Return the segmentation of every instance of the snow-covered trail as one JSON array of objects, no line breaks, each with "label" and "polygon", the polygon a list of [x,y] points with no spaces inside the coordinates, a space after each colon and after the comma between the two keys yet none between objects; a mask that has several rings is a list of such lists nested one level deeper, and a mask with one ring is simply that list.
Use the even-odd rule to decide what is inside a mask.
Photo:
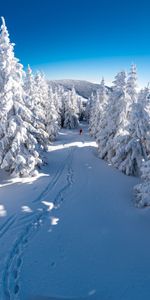
[{"label": "snow-covered trail", "polygon": [[41,177],[30,180],[3,180],[0,186],[0,300],[69,300],[73,299],[80,300],[104,300],[108,299],[119,300],[150,300],[150,261],[149,257],[150,241],[149,233],[150,223],[150,213],[148,209],[140,210],[133,207],[131,199],[133,186],[138,180],[134,178],[125,176],[96,157],[96,144],[89,136],[85,125],[83,135],[79,136],[78,131],[61,130],[58,141],[50,147],[50,151],[47,155],[48,165],[43,168]]}]

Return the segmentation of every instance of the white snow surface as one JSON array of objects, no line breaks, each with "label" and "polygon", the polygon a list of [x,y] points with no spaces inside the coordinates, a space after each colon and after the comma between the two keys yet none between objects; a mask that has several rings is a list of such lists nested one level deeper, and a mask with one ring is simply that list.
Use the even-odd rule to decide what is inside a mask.
[{"label": "white snow surface", "polygon": [[138,179],[124,175],[97,157],[96,143],[89,137],[86,125],[82,125],[84,134],[80,136],[78,130],[62,130],[54,144],[50,146],[47,156],[48,164],[43,167],[39,176],[28,179],[8,179],[3,170],[0,174],[1,183],[0,191],[0,300],[7,300],[91,300],[150,300],[150,261],[149,257],[150,241],[150,213],[149,209],[139,209],[134,207],[132,200],[132,194],[133,186],[138,183]]}]

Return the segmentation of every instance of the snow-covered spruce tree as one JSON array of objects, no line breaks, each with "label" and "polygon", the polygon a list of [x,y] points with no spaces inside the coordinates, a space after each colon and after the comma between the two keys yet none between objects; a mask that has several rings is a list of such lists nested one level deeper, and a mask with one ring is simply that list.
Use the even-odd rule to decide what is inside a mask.
[{"label": "snow-covered spruce tree", "polygon": [[139,96],[143,105],[143,109],[146,114],[147,118],[147,122],[144,122],[143,126],[142,126],[140,126],[139,130],[142,127],[142,134],[143,138],[141,141],[142,144],[145,149],[146,154],[147,156],[143,163],[141,163],[141,170],[140,168],[142,182],[134,187],[134,199],[137,206],[140,207],[149,206],[150,204],[150,93],[149,84],[148,87],[141,91]]},{"label": "snow-covered spruce tree", "polygon": [[109,96],[108,103],[104,116],[101,121],[101,125],[97,134],[98,152],[100,157],[104,159],[106,159],[110,161],[111,159],[115,154],[114,146],[114,142],[113,140],[117,132],[121,122],[122,122],[122,118],[124,118],[125,109],[124,108],[124,104],[126,101],[126,95],[125,91],[126,87],[126,74],[123,70],[122,72],[118,73],[116,77],[115,78],[114,85],[112,91]]},{"label": "snow-covered spruce tree", "polygon": [[49,143],[49,136],[46,130],[46,114],[48,99],[48,85],[44,75],[40,72],[37,72],[34,79],[35,81],[35,91],[33,112],[34,116],[34,121],[33,125],[35,129],[36,128],[37,131],[36,138],[37,139],[39,144],[46,150]]},{"label": "snow-covered spruce tree", "polygon": [[97,112],[97,108],[98,104],[97,106],[98,102],[97,104],[99,98],[98,95],[98,91],[97,93],[94,97],[93,105],[92,106],[90,118],[89,125],[89,130],[90,134],[92,137],[96,137],[96,133],[95,128],[96,128],[95,124],[96,126]]},{"label": "snow-covered spruce tree", "polygon": [[74,87],[73,87],[70,93],[70,96],[73,109],[75,113],[75,114],[79,115],[78,99],[78,96]]},{"label": "snow-covered spruce tree", "polygon": [[83,105],[83,100],[81,99],[84,99],[80,96],[77,97],[77,101],[78,111],[79,121],[83,121],[83,120],[85,117],[85,109]]},{"label": "snow-covered spruce tree", "polygon": [[94,101],[94,95],[93,92],[89,98],[88,98],[86,106],[85,115],[86,120],[88,123],[89,125],[90,122],[92,110],[93,105]]},{"label": "snow-covered spruce tree", "polygon": [[58,108],[56,102],[58,103],[56,97],[57,97],[56,90],[54,94],[51,86],[49,86],[48,99],[46,111],[46,128],[49,136],[49,140],[52,141],[54,141],[55,140],[58,133],[59,127],[59,119]]},{"label": "snow-covered spruce tree", "polygon": [[135,203],[137,207],[141,207],[150,206],[150,159],[142,164],[141,171],[141,175],[142,183],[138,184],[134,187],[133,194]]},{"label": "snow-covered spruce tree", "polygon": [[94,122],[95,120],[96,111],[96,107],[97,99],[96,94],[94,94],[92,93],[90,101],[91,101],[91,107],[89,113],[89,132],[92,137],[92,129],[91,131]]},{"label": "snow-covered spruce tree", "polygon": [[24,90],[25,94],[24,98],[26,106],[32,111],[34,110],[35,98],[36,95],[35,90],[35,82],[31,67],[30,68],[29,64],[25,75],[24,84]]},{"label": "snow-covered spruce tree", "polygon": [[103,78],[100,85],[100,87],[97,91],[95,98],[94,107],[93,112],[92,110],[93,115],[91,115],[90,128],[90,132],[92,136],[96,137],[97,133],[100,132],[101,124],[101,122],[105,113],[105,111],[107,104],[107,93],[105,85],[105,82]]},{"label": "snow-covered spruce tree", "polygon": [[36,76],[36,78],[34,78],[32,71],[32,69],[28,66],[24,82],[24,84],[25,98],[24,96],[26,106],[31,110],[32,114],[32,133],[37,140],[38,142],[38,148],[42,147],[42,149],[47,149],[47,146],[49,142],[48,132],[47,134],[46,130],[46,110],[48,99],[48,86],[46,81],[44,75],[38,72]]},{"label": "snow-covered spruce tree", "polygon": [[137,72],[136,65],[132,64],[131,67],[128,78],[127,83],[127,93],[130,95],[132,102],[136,102],[137,98]]},{"label": "snow-covered spruce tree", "polygon": [[130,114],[129,112],[128,117],[128,123],[126,127],[125,125],[116,137],[115,144],[116,153],[112,161],[114,166],[128,175],[139,175],[141,166],[142,166],[143,162],[147,160],[150,154],[149,150],[150,130],[150,115],[147,106],[149,94],[149,90],[146,88],[145,90],[140,92],[138,98],[135,102],[132,102]]},{"label": "snow-covered spruce tree", "polygon": [[72,91],[68,91],[66,94],[65,107],[64,124],[64,128],[68,128],[70,129],[77,128],[79,125],[79,119],[77,113],[77,109],[75,105],[74,104],[74,90],[72,94]]},{"label": "snow-covered spruce tree", "polygon": [[[61,117],[62,107],[62,103],[61,92],[62,90],[60,86],[59,86],[57,87],[56,87],[53,93],[53,104],[54,104],[57,115],[57,118],[58,126],[61,127]],[[51,88],[52,90],[52,87]]]},{"label": "snow-covered spruce tree", "polygon": [[58,98],[57,102],[58,100],[59,113],[60,127],[64,127],[65,113],[65,109],[66,105],[65,103],[67,100],[67,95],[68,95],[65,91],[63,86],[59,85],[59,86],[57,90],[57,100]]},{"label": "snow-covered spruce tree", "polygon": [[23,71],[22,66],[14,56],[14,44],[11,45],[8,32],[5,22],[4,18],[2,18],[2,23],[0,35],[0,167],[6,170],[15,175],[20,175],[24,176],[29,174],[33,174],[36,165],[41,162],[39,158],[39,154],[35,149],[37,141],[36,140],[30,131],[30,124],[32,117],[30,110],[26,107],[24,102],[23,81]]}]

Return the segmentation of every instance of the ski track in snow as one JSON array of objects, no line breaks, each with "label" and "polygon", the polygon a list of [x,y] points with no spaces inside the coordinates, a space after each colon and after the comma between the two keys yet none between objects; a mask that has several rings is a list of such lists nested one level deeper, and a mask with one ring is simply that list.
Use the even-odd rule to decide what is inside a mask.
[{"label": "ski track in snow", "polygon": [[[20,284],[19,283],[19,277],[23,261],[23,256],[25,249],[30,241],[30,240],[42,226],[50,213],[47,209],[42,207],[42,211],[37,211],[30,214],[30,223],[29,220],[29,216],[24,217],[20,217],[17,224],[15,224],[17,216],[12,216],[1,226],[0,231],[0,238],[8,231],[10,227],[15,226],[12,228],[23,226],[24,229],[16,240],[12,248],[9,253],[9,255],[5,264],[2,281],[2,294],[3,300],[15,300],[19,299]],[[73,183],[73,171],[72,166],[73,154],[75,150],[75,147],[71,147],[73,148],[68,149],[68,154],[66,159],[61,167],[57,171],[55,175],[50,182],[42,192],[36,199],[31,202],[34,203],[42,203],[45,199],[47,200],[49,192],[54,189],[63,172],[66,167],[67,169],[66,178],[66,182],[64,186],[60,189],[53,200],[53,204],[55,205],[55,208],[59,208],[59,207],[64,200],[64,195],[66,191],[70,188]]]},{"label": "ski track in snow", "polygon": [[16,216],[15,214],[14,216],[10,216],[6,221],[7,222],[3,222],[5,223],[0,227],[0,238],[2,238],[4,234],[8,231],[11,226],[12,228],[12,226],[15,222],[17,217]]},{"label": "ski track in snow", "polygon": [[[85,128],[85,138],[80,137],[77,131],[70,131],[54,144],[50,150],[57,152],[53,154],[49,153],[50,164],[46,171],[51,174],[48,181],[44,181],[43,191],[37,196],[38,191],[37,184],[31,190],[26,187],[18,187],[13,190],[16,205],[13,210],[7,202],[7,197],[11,195],[12,189],[2,192],[2,201],[6,213],[10,213],[0,227],[1,256],[0,261],[0,300],[17,300],[24,299],[43,300],[61,300],[89,299],[93,300],[110,299],[120,300],[133,299],[135,295],[141,300],[140,296],[148,289],[149,268],[148,257],[149,244],[148,239],[149,217],[145,218],[142,212],[135,213],[131,208],[128,203],[132,186],[131,179],[120,174],[98,159],[96,155],[96,144],[88,135]],[[135,245],[137,245],[138,253],[135,258],[132,240],[134,229],[139,233],[135,237]],[[21,190],[29,191],[20,200],[20,195],[15,198],[16,192]],[[127,255],[123,252],[129,240],[131,246],[126,249]],[[140,246],[139,237],[145,247],[145,252]],[[60,219],[61,226],[54,227]],[[146,230],[145,239],[141,238]],[[83,188],[87,182],[87,191]],[[6,204],[3,200],[6,192]],[[77,219],[76,229],[73,227]],[[142,299],[150,299],[147,295]],[[80,147],[85,147],[80,153]],[[142,263],[139,262],[142,254]],[[117,188],[120,183],[122,188]],[[127,184],[127,195],[125,189]],[[144,267],[148,266],[145,272]],[[77,172],[81,172],[79,177]],[[36,197],[34,195],[36,189]]]}]

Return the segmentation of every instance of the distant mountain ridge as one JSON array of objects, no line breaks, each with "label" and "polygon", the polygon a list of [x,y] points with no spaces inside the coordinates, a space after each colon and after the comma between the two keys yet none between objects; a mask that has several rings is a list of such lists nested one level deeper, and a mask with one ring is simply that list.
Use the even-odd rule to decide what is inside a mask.
[{"label": "distant mountain ridge", "polygon": [[49,83],[53,85],[51,86],[55,86],[54,87],[59,85],[63,86],[65,90],[69,90],[73,88],[71,87],[74,87],[78,95],[79,95],[87,99],[91,96],[92,93],[96,94],[97,89],[99,89],[100,85],[101,84],[92,83],[87,81],[81,80],[64,79],[62,80],[49,80]]}]

